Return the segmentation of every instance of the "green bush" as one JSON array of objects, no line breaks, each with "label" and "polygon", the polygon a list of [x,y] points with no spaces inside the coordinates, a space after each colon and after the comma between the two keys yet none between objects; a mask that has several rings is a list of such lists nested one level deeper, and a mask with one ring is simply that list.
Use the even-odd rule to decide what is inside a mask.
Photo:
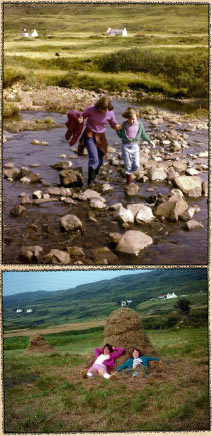
[{"label": "green bush", "polygon": [[6,119],[7,119],[17,116],[19,114],[19,110],[17,106],[13,103],[4,102],[3,112],[5,120]]},{"label": "green bush", "polygon": [[6,88],[10,87],[11,86],[15,83],[21,80],[23,80],[25,79],[25,75],[23,74],[21,70],[18,70],[8,66],[4,68],[3,81],[3,87]]}]

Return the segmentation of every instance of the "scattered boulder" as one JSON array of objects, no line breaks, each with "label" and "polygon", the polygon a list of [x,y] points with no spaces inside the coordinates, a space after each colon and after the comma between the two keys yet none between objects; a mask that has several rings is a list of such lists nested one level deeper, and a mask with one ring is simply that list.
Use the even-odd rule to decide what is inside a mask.
[{"label": "scattered boulder", "polygon": [[141,203],[132,203],[134,204],[129,204],[127,205],[127,209],[131,211],[134,217],[136,216],[139,211],[143,206],[145,204]]},{"label": "scattered boulder", "polygon": [[52,249],[47,255],[45,258],[47,263],[48,262],[49,262],[53,264],[70,264],[71,261],[69,253],[68,253],[65,251],[60,250],[56,249]]},{"label": "scattered boulder", "polygon": [[8,162],[4,164],[3,167],[5,169],[13,169],[14,168],[14,164],[12,162]]},{"label": "scattered boulder", "polygon": [[202,182],[199,176],[188,176],[185,175],[174,178],[173,181],[174,185],[178,187],[182,192],[190,197],[197,197],[201,196],[202,190]]},{"label": "scattered boulder", "polygon": [[197,221],[192,219],[192,220],[187,221],[185,225],[185,229],[190,230],[188,231],[200,229],[204,228],[204,225],[201,223]]},{"label": "scattered boulder", "polygon": [[73,246],[71,247],[67,247],[66,250],[69,254],[70,256],[77,257],[84,257],[85,255],[84,251],[82,247]]},{"label": "scattered boulder", "polygon": [[32,195],[32,198],[37,199],[41,199],[43,196],[43,194],[41,190],[36,190],[38,191],[34,191]]},{"label": "scattered boulder", "polygon": [[139,255],[139,252],[147,247],[153,243],[153,241],[151,237],[140,231],[128,230],[123,234],[116,247],[116,251],[122,253],[126,253],[130,254]]},{"label": "scattered boulder", "polygon": [[72,231],[77,230],[82,228],[82,223],[77,216],[76,216],[72,214],[68,214],[64,216],[63,216],[60,221],[61,227],[66,231]]},{"label": "scattered boulder", "polygon": [[48,142],[40,140],[34,139],[31,143],[34,145],[39,145],[48,146]]},{"label": "scattered boulder", "polygon": [[118,243],[122,236],[123,235],[117,232],[110,232],[109,235],[108,235],[111,242],[111,243],[116,244]]},{"label": "scattered boulder", "polygon": [[208,158],[208,151],[204,151],[206,152],[200,152],[198,155],[199,158]]},{"label": "scattered boulder", "polygon": [[49,187],[47,191],[50,195],[60,196],[67,197],[72,196],[72,190],[70,188],[58,187]]},{"label": "scattered boulder", "polygon": [[74,169],[67,169],[60,172],[59,174],[61,185],[67,187],[82,187],[83,185],[83,180],[82,169],[80,168],[76,168]]},{"label": "scattered boulder", "polygon": [[17,217],[21,216],[25,213],[26,209],[24,206],[21,205],[17,205],[15,206],[11,209],[10,214],[12,216]]},{"label": "scattered boulder", "polygon": [[58,162],[55,164],[51,165],[51,167],[57,170],[63,170],[68,169],[72,167],[72,162],[70,161],[60,161],[62,162]]},{"label": "scattered boulder", "polygon": [[43,248],[39,246],[23,246],[21,249],[21,255],[25,258],[30,261],[33,259],[39,260],[40,257],[43,251]]},{"label": "scattered boulder", "polygon": [[101,264],[102,262],[102,261],[106,260],[108,262],[103,262],[106,263],[117,264],[118,257],[107,247],[98,247],[100,248],[92,249],[91,251],[91,255],[94,260]]},{"label": "scattered boulder", "polygon": [[137,223],[147,223],[147,224],[152,222],[155,218],[152,212],[152,209],[149,207],[145,205],[142,205],[142,206],[138,213],[137,214],[135,219]]},{"label": "scattered boulder", "polygon": [[121,207],[120,207],[114,212],[113,217],[116,220],[121,223],[134,223],[134,216],[132,212],[128,209],[125,209],[121,204]]},{"label": "scattered boulder", "polygon": [[166,179],[167,175],[165,169],[161,167],[153,167],[149,169],[147,174],[150,180],[153,181],[162,181]]},{"label": "scattered boulder", "polygon": [[193,176],[195,176],[199,174],[199,171],[194,168],[187,168],[186,173],[186,175]]},{"label": "scattered boulder", "polygon": [[126,194],[130,197],[132,196],[136,196],[138,194],[139,190],[139,186],[136,184],[132,183],[130,184],[125,186],[125,190]]},{"label": "scattered boulder", "polygon": [[188,209],[188,205],[186,201],[177,193],[173,194],[168,200],[158,205],[153,213],[157,216],[165,217],[168,220],[176,222],[178,219],[179,215],[181,215]]},{"label": "scattered boulder", "polygon": [[105,199],[101,197],[96,197],[98,198],[92,198],[90,201],[90,207],[96,209],[102,209],[106,208]]},{"label": "scattered boulder", "polygon": [[5,169],[4,174],[5,178],[9,179],[16,180],[19,178],[20,172],[17,168],[8,168],[10,169]]}]

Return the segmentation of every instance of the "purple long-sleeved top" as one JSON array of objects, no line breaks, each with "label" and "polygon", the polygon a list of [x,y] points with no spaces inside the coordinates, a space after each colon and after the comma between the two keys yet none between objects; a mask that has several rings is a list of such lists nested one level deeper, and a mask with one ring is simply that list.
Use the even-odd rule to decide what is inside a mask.
[{"label": "purple long-sleeved top", "polygon": [[109,123],[112,128],[115,128],[116,124],[118,124],[117,120],[116,120],[114,112],[109,110],[102,112],[96,109],[95,106],[90,106],[87,108],[82,112],[81,112],[80,116],[87,119],[86,127],[90,130],[95,133],[101,133],[105,132],[107,124]]},{"label": "purple long-sleeved top", "polygon": [[[114,363],[116,358],[117,358],[123,354],[124,354],[125,350],[124,348],[114,347],[114,352],[110,353],[110,358],[103,361],[103,363],[106,367],[108,371],[111,371],[114,367]],[[96,358],[101,354],[103,354],[103,348],[96,348],[94,352],[96,357]]]}]

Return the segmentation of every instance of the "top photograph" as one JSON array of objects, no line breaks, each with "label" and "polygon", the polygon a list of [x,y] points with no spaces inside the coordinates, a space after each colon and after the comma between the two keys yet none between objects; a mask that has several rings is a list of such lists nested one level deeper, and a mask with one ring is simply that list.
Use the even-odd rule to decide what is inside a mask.
[{"label": "top photograph", "polygon": [[131,3],[9,3],[3,1],[1,5],[3,40],[3,90],[2,213],[2,264],[31,265],[158,265],[208,265],[208,195],[209,89],[209,4]]}]

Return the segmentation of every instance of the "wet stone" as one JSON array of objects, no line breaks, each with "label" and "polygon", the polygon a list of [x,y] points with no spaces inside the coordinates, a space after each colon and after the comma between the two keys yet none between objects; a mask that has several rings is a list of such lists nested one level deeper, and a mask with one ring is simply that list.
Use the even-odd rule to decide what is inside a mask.
[{"label": "wet stone", "polygon": [[61,227],[66,231],[72,231],[77,230],[82,228],[82,223],[78,217],[72,214],[68,214],[64,216],[63,216],[60,221]]},{"label": "wet stone", "polygon": [[59,264],[69,264],[71,263],[70,254],[65,251],[60,250],[56,249],[52,249],[45,257],[46,263]]},{"label": "wet stone", "polygon": [[195,220],[191,220],[187,221],[185,225],[185,229],[190,231],[193,230],[203,229],[204,228],[203,224]]},{"label": "wet stone", "polygon": [[116,251],[118,252],[132,254],[137,256],[141,250],[145,249],[147,247],[153,243],[153,241],[151,237],[142,232],[132,230],[128,230],[122,236],[118,243],[116,247]]},{"label": "wet stone", "polygon": [[43,252],[43,248],[39,246],[23,246],[21,249],[21,255],[26,259],[30,261],[34,259],[39,260],[41,255]]},{"label": "wet stone", "polygon": [[17,217],[21,216],[25,213],[26,209],[24,206],[21,205],[17,205],[11,209],[10,214],[12,216]]}]

